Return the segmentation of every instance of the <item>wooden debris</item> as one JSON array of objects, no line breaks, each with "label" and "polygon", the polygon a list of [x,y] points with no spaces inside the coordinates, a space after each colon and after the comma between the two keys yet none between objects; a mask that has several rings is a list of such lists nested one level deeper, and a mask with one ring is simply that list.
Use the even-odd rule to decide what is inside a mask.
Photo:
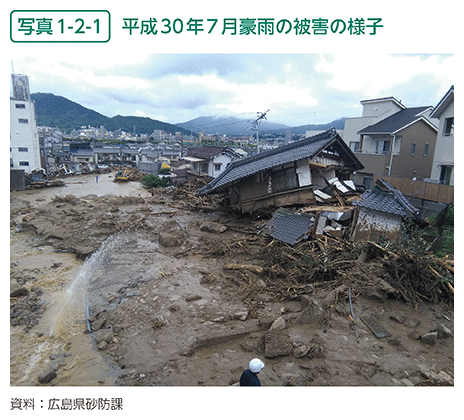
[{"label": "wooden debris", "polygon": [[263,274],[266,270],[262,267],[254,265],[242,264],[228,264],[224,266],[225,271],[226,270],[240,270],[251,271],[257,274]]}]

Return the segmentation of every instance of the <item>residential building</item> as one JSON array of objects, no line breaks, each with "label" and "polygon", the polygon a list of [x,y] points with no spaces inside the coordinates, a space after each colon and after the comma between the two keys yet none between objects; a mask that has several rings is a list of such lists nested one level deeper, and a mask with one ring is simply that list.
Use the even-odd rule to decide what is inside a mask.
[{"label": "residential building", "polygon": [[10,168],[15,169],[22,169],[27,173],[40,170],[45,166],[45,155],[41,156],[41,152],[36,123],[35,108],[34,103],[31,99],[30,94],[28,76],[20,74],[12,74],[13,95],[10,99]]},{"label": "residential building", "polygon": [[355,153],[364,166],[364,170],[356,172],[354,180],[357,185],[363,185],[367,188],[372,188],[374,175],[385,175],[415,179],[429,178],[432,167],[437,132],[437,128],[430,118],[432,107],[428,106],[407,108],[399,101],[392,97],[362,101],[363,107],[363,117],[346,119],[344,133],[344,140]]},{"label": "residential building", "polygon": [[70,162],[78,163],[83,164],[95,163],[94,154],[93,150],[91,149],[75,149],[70,152]]},{"label": "residential building", "polygon": [[321,190],[327,188],[340,198],[337,189],[345,190],[354,189],[351,179],[352,173],[363,169],[362,164],[341,138],[335,129],[331,129],[312,137],[307,138],[230,163],[224,172],[204,187],[199,190],[199,194],[223,193],[227,196],[229,206],[244,213],[256,211],[268,207],[276,207],[295,204],[316,204],[319,196],[329,198],[329,195]]},{"label": "residential building", "polygon": [[359,130],[375,123],[405,108],[404,105],[393,97],[385,97],[381,98],[361,101],[363,108],[361,117],[349,118],[345,119],[344,135],[343,137],[345,141],[349,146],[351,150],[355,152],[359,151],[360,140],[360,136],[357,134]]},{"label": "residential building", "polygon": [[199,147],[192,147],[188,149],[186,156],[184,160],[190,163],[191,166],[190,171],[197,175],[215,178],[221,174],[226,168],[229,163],[235,160],[240,159],[241,155],[237,153],[233,150],[227,147],[205,146]]},{"label": "residential building", "polygon": [[110,146],[98,147],[93,148],[94,158],[94,163],[101,165],[113,166],[117,166],[121,165],[121,154],[122,148],[118,147]]},{"label": "residential building", "polygon": [[356,225],[353,234],[353,241],[377,240],[381,237],[396,241],[400,239],[401,235],[401,224],[405,218],[420,219],[419,210],[413,206],[403,194],[397,189],[382,179],[377,179],[377,189],[368,190],[361,196],[359,201],[354,201],[351,203],[359,207],[359,212]]},{"label": "residential building", "polygon": [[160,142],[165,139],[166,135],[163,131],[159,129],[155,129],[152,134],[153,140],[155,142]]},{"label": "residential building", "polygon": [[433,159],[433,163],[430,178],[442,184],[450,185],[454,185],[454,84],[434,108],[430,116],[439,119],[438,128],[437,140]]},{"label": "residential building", "polygon": [[91,144],[88,142],[70,142],[70,162],[78,163],[83,164],[95,163],[94,154]]}]

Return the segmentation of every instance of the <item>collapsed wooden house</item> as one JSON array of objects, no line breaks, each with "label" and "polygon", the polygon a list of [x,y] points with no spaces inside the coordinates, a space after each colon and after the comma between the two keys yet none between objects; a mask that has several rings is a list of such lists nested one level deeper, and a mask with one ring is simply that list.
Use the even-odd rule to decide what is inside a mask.
[{"label": "collapsed wooden house", "polygon": [[348,193],[355,193],[355,187],[351,180],[354,172],[363,169],[363,165],[349,148],[334,128],[318,134],[244,159],[231,162],[223,173],[198,191],[199,195],[223,193],[226,199],[226,205],[243,213],[249,213],[268,207],[279,207],[300,204],[307,205],[319,203],[329,203],[332,199],[340,205],[345,205],[341,195]]},{"label": "collapsed wooden house", "polygon": [[298,209],[280,208],[275,211],[271,219],[266,224],[261,232],[274,238],[292,245],[307,239],[325,236],[335,239],[343,239],[353,242],[358,242],[370,240],[377,240],[381,237],[397,242],[401,237],[401,223],[407,218],[422,226],[425,222],[420,218],[420,213],[400,191],[382,179],[378,179],[375,189],[367,191],[357,200],[351,200],[351,205],[345,206],[323,206],[319,205],[304,207]]},{"label": "collapsed wooden house", "polygon": [[367,191],[356,201],[351,203],[359,208],[359,213],[352,239],[357,242],[368,240],[376,240],[383,237],[392,241],[398,241],[401,237],[401,225],[404,219],[408,218],[417,222],[423,222],[420,216],[420,211],[412,205],[404,195],[397,189],[384,180],[379,178],[374,189]]}]

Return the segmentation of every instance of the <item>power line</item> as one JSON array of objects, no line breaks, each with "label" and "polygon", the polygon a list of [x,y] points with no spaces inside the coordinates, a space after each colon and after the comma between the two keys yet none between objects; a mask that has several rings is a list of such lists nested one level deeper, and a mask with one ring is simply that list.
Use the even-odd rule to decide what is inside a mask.
[{"label": "power line", "polygon": [[259,128],[260,122],[264,119],[266,119],[267,121],[266,115],[270,110],[269,108],[267,111],[263,113],[257,112],[258,113],[258,117],[252,123],[252,129],[256,131],[257,151],[258,154],[260,152],[259,143]]}]

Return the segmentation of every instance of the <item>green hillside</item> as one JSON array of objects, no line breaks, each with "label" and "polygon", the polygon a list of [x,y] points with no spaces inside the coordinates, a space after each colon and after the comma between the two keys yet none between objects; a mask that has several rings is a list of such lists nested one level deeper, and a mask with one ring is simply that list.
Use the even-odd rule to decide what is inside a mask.
[{"label": "green hillside", "polygon": [[186,135],[192,134],[192,132],[181,127],[145,117],[121,116],[120,115],[110,118],[90,109],[84,107],[66,98],[49,93],[34,93],[30,95],[35,104],[37,126],[45,126],[59,128],[66,131],[87,126],[99,127],[103,125],[108,131],[120,129],[127,132],[133,132],[134,128],[137,134],[151,134],[154,130],[159,129],[174,134],[176,131]]}]

